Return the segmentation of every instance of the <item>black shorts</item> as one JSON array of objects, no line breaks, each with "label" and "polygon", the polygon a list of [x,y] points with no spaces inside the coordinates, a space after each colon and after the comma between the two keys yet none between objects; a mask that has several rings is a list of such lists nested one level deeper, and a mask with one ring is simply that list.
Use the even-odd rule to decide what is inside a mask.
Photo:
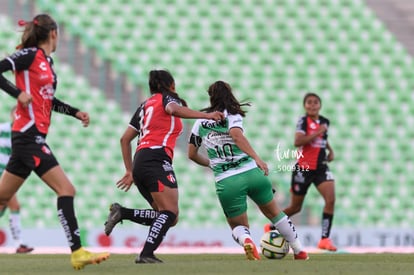
[{"label": "black shorts", "polygon": [[133,176],[134,182],[138,188],[139,191],[151,205],[153,201],[151,194],[153,192],[162,192],[165,186],[172,188],[177,188],[177,181],[173,169],[171,157],[166,153],[165,148],[159,148],[155,149],[145,148],[140,150],[134,155],[133,170]]},{"label": "black shorts", "polygon": [[45,137],[40,135],[28,137],[20,137],[22,136],[15,137],[13,132],[12,137],[12,153],[6,168],[7,171],[24,179],[26,179],[33,170],[40,178],[48,171],[59,164],[45,141]]},{"label": "black shorts", "polygon": [[328,181],[334,181],[334,177],[326,164],[319,165],[316,170],[303,169],[297,164],[296,164],[292,173],[291,184],[291,193],[298,195],[306,195],[308,189],[312,183],[317,186],[323,182]]}]

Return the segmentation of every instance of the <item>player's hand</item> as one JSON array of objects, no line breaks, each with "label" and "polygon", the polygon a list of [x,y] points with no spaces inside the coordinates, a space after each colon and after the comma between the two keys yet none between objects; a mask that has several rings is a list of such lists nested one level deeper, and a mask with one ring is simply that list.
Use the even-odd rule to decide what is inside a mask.
[{"label": "player's hand", "polygon": [[89,116],[90,115],[86,112],[78,111],[76,114],[76,118],[78,118],[82,123],[84,127],[87,127],[88,126],[90,121]]},{"label": "player's hand", "polygon": [[267,163],[266,163],[262,160],[259,158],[260,159],[256,159],[255,161],[257,165],[257,166],[265,173],[263,174],[267,176],[269,173],[269,172],[268,168]]},{"label": "player's hand", "polygon": [[126,192],[130,189],[131,186],[134,181],[133,182],[132,172],[128,171],[127,171],[123,177],[116,183],[117,188],[118,188]]},{"label": "player's hand", "polygon": [[32,101],[32,96],[29,94],[23,91],[18,95],[18,97],[17,98],[19,102],[24,106],[22,107],[27,107]]},{"label": "player's hand", "polygon": [[218,111],[214,111],[216,112],[207,113],[207,118],[212,120],[219,121],[224,120],[224,118],[225,118],[223,113]]},{"label": "player's hand", "polygon": [[319,127],[318,132],[319,134],[323,134],[324,133],[328,130],[328,126],[325,124],[321,124]]}]

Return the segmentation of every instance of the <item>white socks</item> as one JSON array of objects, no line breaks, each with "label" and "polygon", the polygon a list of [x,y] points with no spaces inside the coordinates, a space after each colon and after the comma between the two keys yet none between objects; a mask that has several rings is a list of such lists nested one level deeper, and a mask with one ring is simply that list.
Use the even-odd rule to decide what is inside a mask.
[{"label": "white socks", "polygon": [[301,243],[298,237],[295,227],[289,218],[282,212],[280,212],[284,215],[278,214],[279,220],[273,224],[276,228],[283,236],[289,243],[294,252],[294,254],[297,254],[303,250],[302,247]]},{"label": "white socks", "polygon": [[20,213],[18,212],[10,212],[9,217],[9,224],[12,236],[15,242],[16,246],[20,246],[22,244],[21,235],[21,230]]},{"label": "white socks", "polygon": [[249,229],[247,227],[240,225],[238,226],[237,226],[232,230],[232,234],[233,238],[236,242],[242,246],[243,246],[246,239],[247,238],[251,239],[251,237]]}]

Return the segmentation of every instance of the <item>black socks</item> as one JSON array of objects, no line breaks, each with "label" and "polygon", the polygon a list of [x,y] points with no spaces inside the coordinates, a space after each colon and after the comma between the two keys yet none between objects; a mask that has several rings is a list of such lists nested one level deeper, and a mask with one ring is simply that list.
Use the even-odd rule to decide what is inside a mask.
[{"label": "black socks", "polygon": [[58,217],[61,224],[64,230],[69,245],[72,252],[80,248],[81,247],[80,232],[79,227],[78,229],[77,219],[74,212],[74,206],[73,202],[74,198],[69,196],[61,196],[63,197],[58,197],[57,202],[57,207]]},{"label": "black socks", "polygon": [[121,213],[122,219],[126,219],[139,224],[146,225],[148,226],[152,224],[154,220],[158,217],[159,213],[158,211],[151,209],[133,209],[122,207],[121,208]]},{"label": "black socks", "polygon": [[164,237],[171,226],[174,222],[177,216],[173,213],[169,211],[165,210],[164,211],[160,211],[158,217],[154,220],[149,229],[149,232],[143,249],[140,256],[152,256],[154,252],[158,247],[161,243]]}]

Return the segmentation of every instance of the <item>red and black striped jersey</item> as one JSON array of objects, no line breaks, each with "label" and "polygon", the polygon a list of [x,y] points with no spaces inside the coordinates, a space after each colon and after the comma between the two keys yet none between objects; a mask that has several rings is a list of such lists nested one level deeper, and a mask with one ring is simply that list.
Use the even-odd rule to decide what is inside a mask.
[{"label": "red and black striped jersey", "polygon": [[167,148],[171,158],[173,157],[173,152],[177,139],[182,132],[183,126],[181,118],[173,116],[167,113],[165,109],[168,104],[177,104],[181,105],[181,101],[173,96],[166,94],[156,93],[139,106],[131,119],[129,126],[138,131],[138,138],[137,151],[143,148],[159,148],[163,147]]},{"label": "red and black striped jersey", "polygon": [[57,82],[55,73],[53,69],[53,61],[51,57],[48,57],[42,49],[33,47],[34,48],[25,48],[18,51],[5,59],[10,62],[15,75],[16,86],[20,91],[24,91],[32,96],[32,101],[27,108],[18,101],[15,118],[12,130],[19,132],[24,132],[31,127],[35,125],[39,132],[46,135],[50,124],[50,120],[55,90]]},{"label": "red and black striped jersey", "polygon": [[[304,169],[315,170],[321,164],[326,161],[326,149],[327,145],[328,131],[315,138],[314,140],[300,148],[301,152],[300,156],[298,160],[298,164]],[[297,123],[296,132],[300,132],[306,135],[312,134],[318,130],[321,125],[326,124],[327,127],[329,127],[329,120],[323,116],[319,116],[319,120],[314,120],[308,116],[304,115],[299,119]]]}]

